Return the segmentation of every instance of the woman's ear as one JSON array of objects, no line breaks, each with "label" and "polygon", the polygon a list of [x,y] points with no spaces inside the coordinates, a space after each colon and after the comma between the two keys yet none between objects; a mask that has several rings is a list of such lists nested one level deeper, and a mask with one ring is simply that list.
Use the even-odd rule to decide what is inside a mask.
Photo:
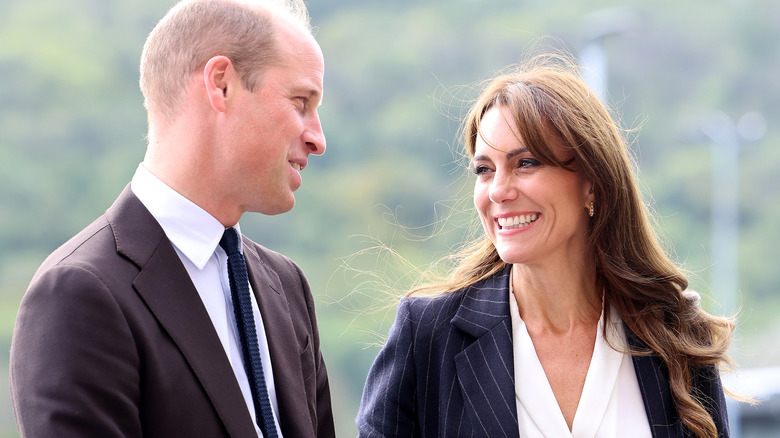
[{"label": "woman's ear", "polygon": [[583,184],[583,188],[585,192],[584,195],[586,203],[589,206],[591,202],[595,201],[594,189],[594,185],[593,181],[587,180],[585,180]]},{"label": "woman's ear", "polygon": [[205,65],[203,71],[203,79],[207,96],[213,109],[219,112],[224,112],[227,106],[226,102],[233,92],[232,88],[234,81],[231,80],[235,73],[232,62],[228,57],[220,55],[211,58]]},{"label": "woman's ear", "polygon": [[584,207],[587,212],[592,218],[595,199],[594,189],[594,185],[592,181],[585,181],[584,187],[585,191],[584,195],[585,205]]}]

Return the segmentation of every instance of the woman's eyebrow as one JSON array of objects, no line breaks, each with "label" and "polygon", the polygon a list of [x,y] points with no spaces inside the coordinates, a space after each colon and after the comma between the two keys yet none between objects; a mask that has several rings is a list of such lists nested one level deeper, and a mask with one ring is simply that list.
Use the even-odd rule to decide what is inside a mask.
[{"label": "woman's eyebrow", "polygon": [[[520,148],[514,149],[506,153],[506,158],[511,159],[517,156],[528,152],[528,148],[522,147]],[[486,155],[483,154],[474,156],[473,161],[493,161]]]},{"label": "woman's eyebrow", "polygon": [[507,159],[511,159],[519,155],[520,155],[524,154],[528,152],[528,149],[524,147],[514,149],[508,152],[507,151],[506,157]]}]

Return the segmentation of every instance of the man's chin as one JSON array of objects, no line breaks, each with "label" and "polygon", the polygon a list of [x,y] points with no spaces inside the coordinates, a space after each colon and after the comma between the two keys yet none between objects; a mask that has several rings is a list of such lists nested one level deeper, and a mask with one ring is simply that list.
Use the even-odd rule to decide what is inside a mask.
[{"label": "man's chin", "polygon": [[288,212],[293,208],[295,204],[295,200],[294,196],[290,196],[290,199],[283,202],[277,202],[271,204],[267,203],[252,210],[255,212],[262,214],[271,216],[276,215],[282,214]]}]

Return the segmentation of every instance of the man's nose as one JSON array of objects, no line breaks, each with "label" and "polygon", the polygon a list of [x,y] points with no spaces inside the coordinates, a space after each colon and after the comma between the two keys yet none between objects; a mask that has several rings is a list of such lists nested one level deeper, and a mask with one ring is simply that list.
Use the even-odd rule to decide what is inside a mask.
[{"label": "man's nose", "polygon": [[304,133],[304,141],[312,154],[321,155],[326,151],[326,141],[318,114],[315,113],[309,120],[309,125]]}]

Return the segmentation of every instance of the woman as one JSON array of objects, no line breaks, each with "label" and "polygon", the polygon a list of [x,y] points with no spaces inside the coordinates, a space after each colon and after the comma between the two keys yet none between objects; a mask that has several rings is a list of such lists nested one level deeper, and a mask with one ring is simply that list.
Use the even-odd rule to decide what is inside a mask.
[{"label": "woman", "polygon": [[734,324],[730,320],[709,315],[698,306],[698,294],[686,291],[687,280],[660,248],[635,182],[626,144],[614,120],[584,84],[573,63],[563,56],[538,56],[514,72],[497,77],[481,93],[464,123],[464,144],[476,175],[473,200],[485,233],[461,252],[449,278],[414,289],[401,301],[387,343],[377,357],[369,373],[357,421],[360,437],[451,437],[470,436],[593,437],[728,436],[726,405],[717,369],[730,363],[727,350]]}]

